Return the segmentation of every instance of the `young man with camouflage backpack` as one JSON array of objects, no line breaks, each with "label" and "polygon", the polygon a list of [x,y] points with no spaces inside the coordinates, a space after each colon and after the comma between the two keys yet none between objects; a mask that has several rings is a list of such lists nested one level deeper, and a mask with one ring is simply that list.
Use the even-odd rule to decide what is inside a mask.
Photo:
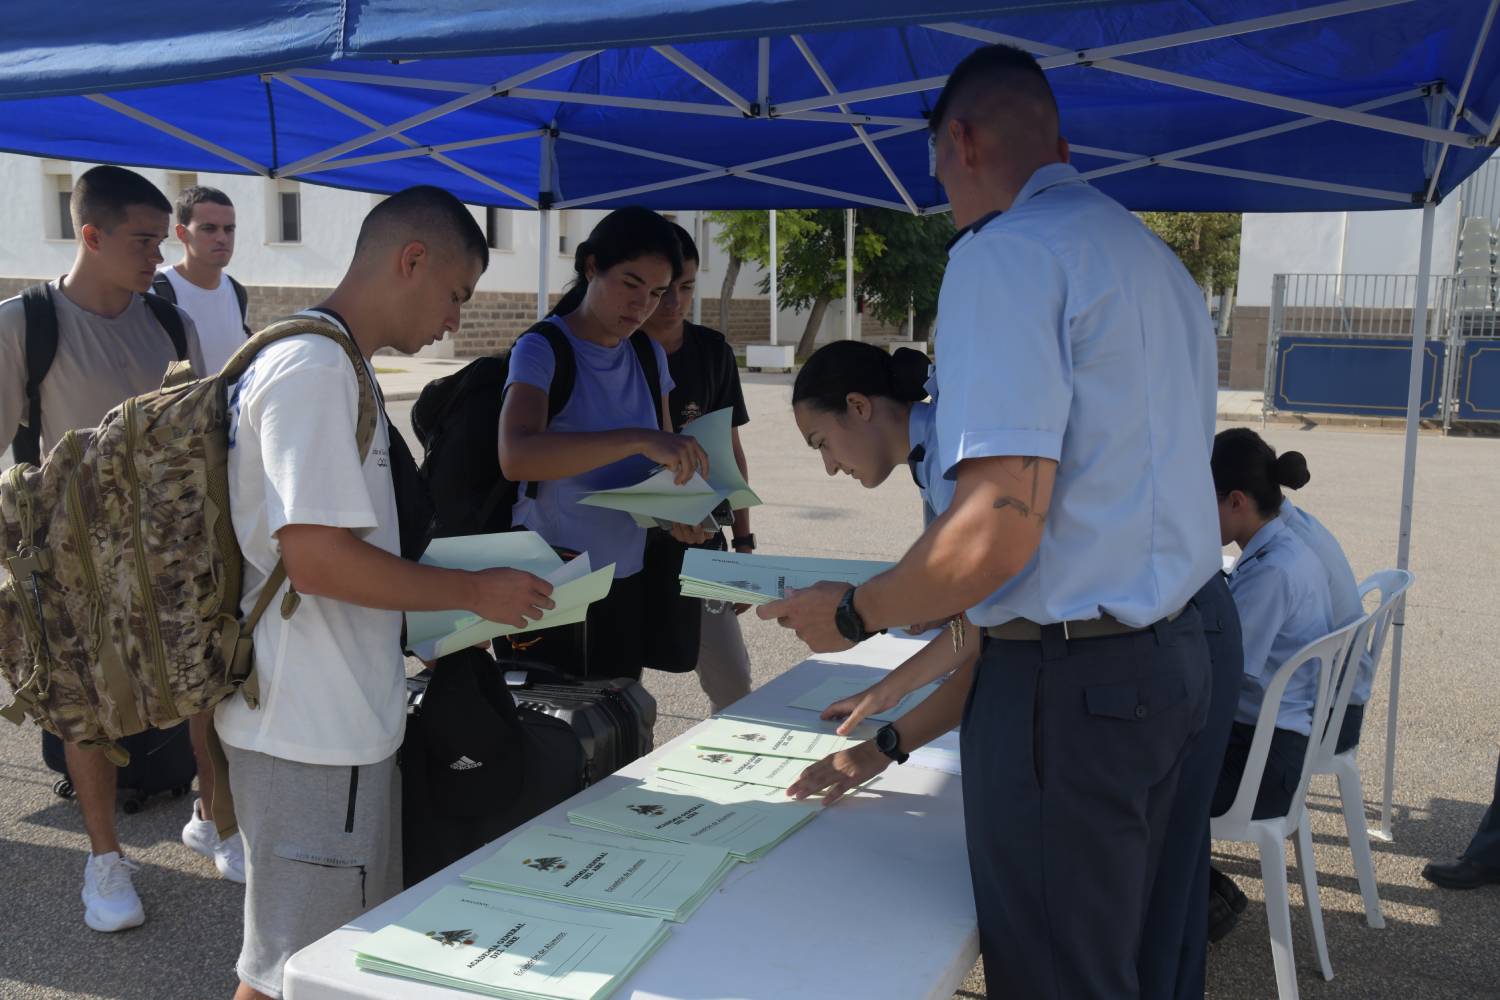
[{"label": "young man with camouflage backpack", "polygon": [[[141,175],[113,166],[98,166],[84,173],[74,184],[71,212],[79,249],[69,274],[0,304],[0,444],[14,442],[15,459],[35,462],[69,430],[91,427],[126,398],[157,389],[169,364],[187,358],[201,372],[203,360],[193,321],[170,303],[144,297],[163,258],[159,249],[168,232],[171,204]],[[130,877],[135,866],[122,856],[115,826],[117,768],[98,750],[68,743],[65,750],[68,773],[78,799],[91,846],[82,889],[86,925],[98,931],[115,931],[141,924],[145,914]],[[57,335],[43,346],[39,333],[50,326]],[[54,350],[50,365],[41,364],[47,348]]]},{"label": "young man with camouflage backpack", "polygon": [[[229,505],[245,568],[242,610],[259,604],[271,578],[272,605],[294,614],[266,614],[253,631],[260,707],[236,695],[220,703],[214,721],[246,850],[247,892],[237,1000],[282,996],[283,967],[292,954],[400,891],[399,778],[394,759],[405,724],[405,683],[400,641],[401,611],[467,609],[491,620],[519,625],[552,606],[549,584],[530,574],[504,568],[473,573],[439,569],[401,559],[388,425],[380,413],[364,461],[355,445],[361,379],[338,344],[322,337],[301,336],[278,342],[261,352],[230,393]],[[328,299],[308,313],[333,323],[359,349],[371,384],[369,358],[384,347],[411,354],[459,327],[459,315],[489,261],[485,236],[461,202],[441,189],[420,186],[395,194],[372,210],[361,227],[349,271]],[[271,575],[279,558],[296,592],[284,592]]]}]

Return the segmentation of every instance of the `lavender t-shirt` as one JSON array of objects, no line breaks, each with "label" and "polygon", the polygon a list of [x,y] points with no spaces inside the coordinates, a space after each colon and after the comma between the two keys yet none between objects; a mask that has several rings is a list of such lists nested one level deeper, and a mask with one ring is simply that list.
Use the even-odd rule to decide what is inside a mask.
[{"label": "lavender t-shirt", "polygon": [[[628,577],[641,570],[645,533],[627,513],[577,504],[577,499],[586,492],[629,485],[644,479],[654,466],[650,459],[637,455],[567,478],[539,483],[535,499],[526,496],[524,485],[514,512],[515,520],[556,546],[589,552],[593,567],[616,563],[616,578]],[[637,427],[658,428],[661,399],[653,400],[634,348],[625,340],[611,349],[576,337],[563,319],[553,315],[547,318],[564,332],[576,358],[576,379],[570,399],[548,425],[549,432],[597,432]],[[548,391],[556,366],[550,344],[541,336],[523,336],[511,351],[507,386],[519,382]],[[663,394],[670,393],[674,385],[663,349],[653,342]]]}]

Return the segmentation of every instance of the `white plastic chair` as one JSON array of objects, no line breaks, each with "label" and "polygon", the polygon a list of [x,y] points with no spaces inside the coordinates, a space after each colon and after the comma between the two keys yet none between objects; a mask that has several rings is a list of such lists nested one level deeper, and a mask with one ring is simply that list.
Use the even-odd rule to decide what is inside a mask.
[{"label": "white plastic chair", "polygon": [[1338,739],[1348,704],[1358,678],[1360,662],[1367,651],[1371,654],[1377,672],[1388,630],[1399,598],[1412,584],[1414,577],[1409,571],[1390,569],[1373,574],[1360,585],[1361,598],[1378,589],[1380,596],[1378,606],[1359,624],[1348,653],[1344,675],[1336,685],[1332,712],[1326,732],[1316,749],[1313,774],[1333,774],[1337,780],[1348,840],[1369,926],[1376,929],[1385,927],[1377,890],[1364,804],[1362,781],[1357,759],[1358,745],[1341,754],[1336,753]]},{"label": "white plastic chair", "polygon": [[1301,775],[1286,816],[1257,819],[1252,818],[1283,693],[1293,675],[1308,661],[1318,662],[1317,692],[1312,719],[1327,719],[1335,680],[1363,618],[1303,647],[1283,664],[1269,683],[1256,724],[1246,766],[1232,806],[1222,815],[1211,819],[1211,835],[1214,839],[1256,844],[1259,853],[1279,1000],[1295,1000],[1299,997],[1293,952],[1285,848],[1286,839],[1296,836],[1295,848],[1307,901],[1313,940],[1325,981],[1333,977],[1322,921],[1310,836],[1297,836],[1307,825],[1305,798],[1312,771],[1315,740],[1310,740]]}]

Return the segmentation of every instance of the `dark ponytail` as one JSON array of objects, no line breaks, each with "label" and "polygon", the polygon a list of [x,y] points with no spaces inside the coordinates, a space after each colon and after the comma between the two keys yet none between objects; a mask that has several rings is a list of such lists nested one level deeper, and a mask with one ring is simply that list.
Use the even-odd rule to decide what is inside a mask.
[{"label": "dark ponytail", "polygon": [[552,311],[553,315],[568,315],[582,304],[588,286],[587,261],[592,255],[596,273],[607,271],[620,263],[652,256],[661,257],[670,263],[674,282],[680,277],[683,269],[683,254],[678,235],[672,223],[654,211],[640,207],[627,207],[611,212],[596,225],[587,239],[576,247],[574,263],[575,279]]},{"label": "dark ponytail", "polygon": [[927,397],[926,384],[930,362],[925,354],[910,348],[900,348],[893,355],[872,344],[859,341],[837,341],[816,350],[799,371],[794,386],[792,401],[794,406],[803,403],[823,412],[842,413],[847,409],[847,396],[854,392],[870,397],[884,397],[905,403],[919,402]]},{"label": "dark ponytail", "polygon": [[1216,492],[1221,498],[1236,490],[1243,492],[1253,500],[1261,517],[1269,518],[1277,515],[1285,498],[1280,487],[1299,489],[1311,480],[1305,457],[1298,451],[1289,451],[1278,456],[1272,447],[1253,431],[1247,428],[1233,428],[1219,433],[1215,438],[1211,461],[1212,474]]}]

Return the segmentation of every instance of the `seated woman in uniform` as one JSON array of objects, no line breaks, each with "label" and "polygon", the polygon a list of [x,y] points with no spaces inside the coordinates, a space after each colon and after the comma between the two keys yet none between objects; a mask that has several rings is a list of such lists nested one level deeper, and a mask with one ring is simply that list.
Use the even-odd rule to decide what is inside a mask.
[{"label": "seated woman in uniform", "polygon": [[[817,350],[802,367],[795,382],[792,397],[794,418],[807,444],[821,454],[827,475],[847,474],[869,490],[881,485],[898,467],[906,464],[922,498],[925,525],[950,504],[954,483],[943,478],[938,461],[935,402],[924,402],[936,389],[926,354],[904,347],[892,354],[864,341],[836,341]],[[824,719],[844,718],[839,732],[847,733],[865,717],[896,705],[906,693],[956,669],[961,661],[953,654],[978,653],[978,631],[960,621],[951,625],[952,629],[967,628],[966,633],[944,636],[865,691],[830,705],[823,714]],[[913,626],[913,632],[926,631],[926,626]]]},{"label": "seated woman in uniform", "polygon": [[[642,668],[641,624],[648,612],[640,578],[646,534],[627,513],[576,503],[588,491],[626,486],[647,478],[656,464],[673,469],[679,483],[708,470],[708,459],[696,440],[660,429],[672,427],[667,407],[673,385],[666,356],[659,344],[644,342],[655,358],[659,393],[655,397],[631,339],[681,273],[683,262],[678,235],[668,220],[645,208],[624,208],[606,215],[575,251],[575,281],[547,319],[563,332],[574,356],[576,372],[571,395],[556,416],[548,417],[548,393],[556,367],[550,343],[542,336],[522,336],[512,350],[500,422],[499,461],[509,480],[537,484],[534,494],[524,489],[514,509],[515,519],[554,546],[589,553],[594,567],[614,563],[616,575],[607,598],[589,606],[586,629],[588,670],[595,675],[639,678]],[[676,526],[672,532],[684,543],[696,544],[708,536],[695,527]]]},{"label": "seated woman in uniform", "polygon": [[[1242,552],[1227,581],[1241,620],[1244,651],[1240,696],[1210,815],[1221,815],[1231,807],[1240,785],[1266,689],[1279,668],[1303,646],[1330,633],[1335,627],[1327,576],[1316,555],[1279,516],[1284,499],[1281,487],[1299,488],[1311,480],[1304,456],[1294,451],[1280,455],[1249,429],[1235,428],[1216,435],[1211,461],[1223,545],[1234,541]],[[1256,819],[1285,815],[1299,782],[1312,728],[1319,664],[1311,661],[1298,670],[1283,692],[1264,772],[1252,815]],[[1210,884],[1236,914],[1244,909],[1244,896],[1229,878],[1214,870]],[[1233,919],[1223,918],[1210,928],[1210,940],[1217,940],[1233,927]]]}]

